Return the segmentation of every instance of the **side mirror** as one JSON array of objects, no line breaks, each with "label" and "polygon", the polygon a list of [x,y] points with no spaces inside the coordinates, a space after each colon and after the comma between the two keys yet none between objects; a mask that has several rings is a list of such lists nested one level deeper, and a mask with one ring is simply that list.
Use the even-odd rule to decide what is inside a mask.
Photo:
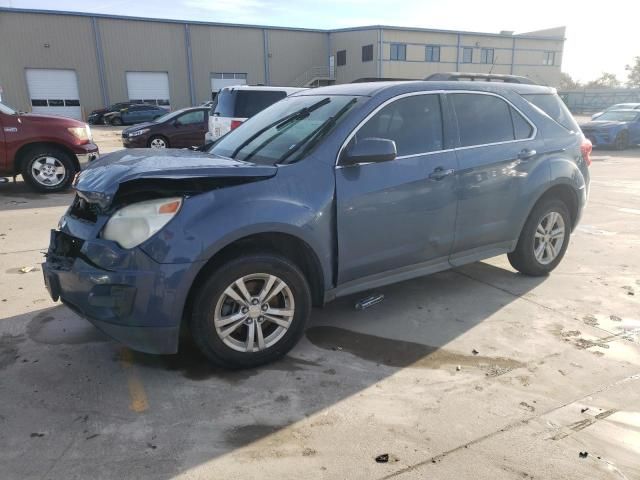
[{"label": "side mirror", "polygon": [[366,138],[354,144],[343,153],[340,164],[344,166],[354,165],[362,163],[376,163],[390,161],[394,160],[397,155],[396,143],[392,140],[379,138]]}]

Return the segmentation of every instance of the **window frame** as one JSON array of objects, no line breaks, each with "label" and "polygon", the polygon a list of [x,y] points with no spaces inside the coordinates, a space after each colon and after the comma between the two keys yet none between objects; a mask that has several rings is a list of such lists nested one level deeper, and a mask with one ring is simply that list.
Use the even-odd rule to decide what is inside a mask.
[{"label": "window frame", "polygon": [[[480,59],[480,63],[482,64],[486,64],[491,65],[495,63],[495,49],[493,48],[481,48]],[[491,53],[491,62],[488,61],[487,53],[490,51]],[[483,59],[483,55],[484,53],[484,57]]]},{"label": "window frame", "polygon": [[[405,43],[391,43],[390,46],[390,61],[406,61],[407,55],[407,44]],[[402,46],[403,54],[404,52],[403,58],[399,58],[399,52],[398,48]],[[393,58],[393,48],[396,47],[396,57],[398,58]]]},{"label": "window frame", "polygon": [[551,50],[552,51],[544,51],[543,64],[543,65],[548,66],[554,66],[555,64],[555,51]]},{"label": "window frame", "polygon": [[[336,66],[346,66],[347,62],[347,51],[348,50],[344,49],[342,50],[336,51]],[[341,64],[340,58],[341,60],[341,53],[343,57],[343,61]]]},{"label": "window frame", "polygon": [[[440,63],[441,59],[441,50],[440,45],[426,45],[425,48],[425,61],[429,63]],[[430,59],[429,57],[429,53],[430,49],[432,54]],[[433,55],[436,51],[437,53],[437,58]]]},{"label": "window frame", "polygon": [[[362,48],[362,55],[361,59],[363,63],[374,61],[373,60],[374,53],[373,48],[373,44],[369,44],[367,45],[363,45]],[[367,52],[368,53],[370,48],[370,59],[368,54],[367,57],[365,60],[365,48]]]},{"label": "window frame", "polygon": [[[473,62],[473,58],[474,48],[472,47],[462,47],[462,59],[461,63],[464,64],[472,64]],[[465,61],[465,53],[466,51],[470,52],[470,54],[469,61]]]},{"label": "window frame", "polygon": [[[525,113],[506,98],[503,96],[492,92],[457,90],[455,91],[447,91],[445,96],[460,94],[466,94],[487,95],[495,97],[507,103],[508,106],[512,108],[522,116],[527,123],[529,123],[532,128],[531,134],[529,137],[522,139],[517,139],[495,142],[473,145],[465,146],[461,146],[460,131],[457,114],[452,102],[449,104],[455,121],[456,135],[456,140],[457,146],[452,150],[463,150],[489,146],[520,142],[525,142],[535,140],[537,136],[538,131],[537,127]],[[515,136],[515,128],[511,112],[510,110],[510,119]]]}]

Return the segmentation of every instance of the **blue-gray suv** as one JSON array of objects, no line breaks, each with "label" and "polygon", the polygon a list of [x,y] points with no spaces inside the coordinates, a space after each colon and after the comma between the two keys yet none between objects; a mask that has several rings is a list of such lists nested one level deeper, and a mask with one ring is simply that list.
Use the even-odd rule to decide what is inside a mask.
[{"label": "blue-gray suv", "polygon": [[137,350],[154,353],[176,353],[181,333],[189,332],[199,349],[214,363],[231,368],[256,366],[288,353],[303,332],[312,307],[340,297],[506,253],[514,268],[528,275],[546,275],[560,263],[587,199],[591,145],[552,88],[531,85],[489,82],[408,81],[352,84],[319,88],[297,93],[269,107],[203,151],[124,150],[93,162],[74,182],[77,196],[53,233],[43,270],[49,292],[112,337]]}]

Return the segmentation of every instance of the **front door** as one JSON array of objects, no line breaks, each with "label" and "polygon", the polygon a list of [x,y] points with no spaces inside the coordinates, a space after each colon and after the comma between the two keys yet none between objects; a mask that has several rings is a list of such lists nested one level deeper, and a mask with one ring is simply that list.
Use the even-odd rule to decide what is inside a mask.
[{"label": "front door", "polygon": [[174,128],[170,140],[171,147],[184,147],[188,148],[192,146],[200,146],[204,144],[204,136],[208,128],[206,110],[195,110],[183,114],[177,117],[174,122]]},{"label": "front door", "polygon": [[336,167],[338,254],[338,285],[348,282],[370,276],[396,273],[400,271],[440,264],[446,265],[453,240],[457,199],[455,170],[457,166],[455,152],[446,150],[443,131],[443,118],[440,95],[422,93],[405,95],[389,102],[368,119],[351,139],[347,147],[365,138],[385,138],[395,141],[398,155],[394,161]]},{"label": "front door", "polygon": [[544,157],[544,141],[535,139],[535,127],[501,96],[477,92],[473,93],[448,93],[447,97],[454,109],[459,131],[460,145],[456,151],[459,164],[458,177],[459,197],[456,233],[451,258],[452,265],[464,264],[475,256],[486,257],[488,251],[502,252],[518,236],[517,229],[522,223],[522,198],[526,190],[522,187],[531,181],[530,175],[547,175],[547,170],[538,168]]}]

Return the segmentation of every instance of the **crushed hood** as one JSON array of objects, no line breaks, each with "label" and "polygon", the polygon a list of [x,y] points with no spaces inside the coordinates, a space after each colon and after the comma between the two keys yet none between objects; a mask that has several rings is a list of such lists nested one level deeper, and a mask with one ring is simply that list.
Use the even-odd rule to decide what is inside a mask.
[{"label": "crushed hood", "polygon": [[111,203],[121,184],[140,179],[169,179],[167,180],[206,178],[240,178],[244,177],[267,178],[275,175],[278,167],[239,161],[192,150],[171,150],[131,149],[116,152],[105,156],[91,163],[77,178],[73,185],[79,194],[90,202],[99,204],[103,208],[107,208]]}]

